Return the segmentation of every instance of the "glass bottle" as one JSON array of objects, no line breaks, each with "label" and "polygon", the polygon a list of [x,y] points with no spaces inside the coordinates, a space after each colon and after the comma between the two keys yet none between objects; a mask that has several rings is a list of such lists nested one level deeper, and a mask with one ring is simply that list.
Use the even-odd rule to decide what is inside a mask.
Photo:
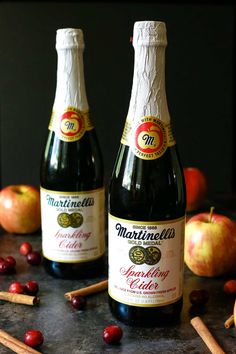
[{"label": "glass bottle", "polygon": [[42,158],[40,171],[41,189],[42,237],[42,248],[46,270],[55,277],[66,278],[76,278],[99,275],[104,269],[105,236],[104,191],[103,166],[102,156],[94,127],[89,116],[89,108],[86,95],[83,62],[83,55],[84,45],[82,29],[66,28],[57,30],[56,36],[57,64],[57,80],[55,97],[49,127],[49,132]]},{"label": "glass bottle", "polygon": [[165,90],[165,48],[167,44],[165,23],[156,21],[143,21],[134,23],[133,44],[135,51],[133,81],[130,103],[122,138],[109,186],[108,199],[109,224],[108,231],[109,304],[112,313],[120,320],[129,325],[144,326],[152,326],[179,320],[182,307],[184,257],[183,249],[184,245],[185,214],[186,201],[183,171],[172,131]]}]

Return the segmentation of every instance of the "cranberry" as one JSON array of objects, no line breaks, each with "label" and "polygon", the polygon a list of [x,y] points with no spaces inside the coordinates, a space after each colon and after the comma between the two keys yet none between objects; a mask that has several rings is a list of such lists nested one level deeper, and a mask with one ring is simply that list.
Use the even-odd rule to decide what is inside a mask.
[{"label": "cranberry", "polygon": [[21,283],[17,281],[16,281],[12,283],[11,283],[9,287],[8,292],[12,293],[23,294],[25,289],[25,286]]},{"label": "cranberry", "polygon": [[27,262],[32,265],[39,265],[41,262],[41,256],[39,252],[37,251],[31,251],[33,252],[28,253],[26,257],[27,258]]},{"label": "cranberry", "polygon": [[2,257],[0,257],[0,274],[5,274],[10,273],[14,270],[16,263],[16,262],[14,258],[15,257],[9,256],[5,259]]},{"label": "cranberry", "polygon": [[223,288],[225,293],[233,295],[234,294],[236,294],[236,280],[234,279],[226,281]]},{"label": "cranberry", "polygon": [[39,287],[37,282],[33,280],[28,281],[25,285],[25,291],[28,295],[32,295],[33,296],[37,294],[39,290]]},{"label": "cranberry", "polygon": [[14,269],[16,265],[16,261],[14,257],[10,256],[7,256],[5,260],[6,261],[8,262],[12,270],[13,269]]},{"label": "cranberry", "polygon": [[114,344],[119,342],[121,340],[123,333],[122,329],[119,326],[115,325],[111,325],[107,327],[103,330],[103,339],[106,343],[110,344]]},{"label": "cranberry", "polygon": [[86,298],[82,296],[78,295],[77,296],[73,296],[71,300],[71,304],[75,309],[80,310],[84,309],[84,308],[86,305]]},{"label": "cranberry", "polygon": [[195,289],[194,291],[193,289],[189,295],[190,302],[194,305],[204,305],[208,302],[209,298],[209,293],[204,289]]},{"label": "cranberry", "polygon": [[44,338],[42,332],[38,330],[34,329],[30,330],[28,330],[24,335],[24,343],[29,346],[34,348],[40,345],[44,342]]},{"label": "cranberry", "polygon": [[5,260],[4,260],[0,262],[0,274],[5,274],[10,273],[12,269],[10,264]]},{"label": "cranberry", "polygon": [[31,251],[32,253],[32,245],[28,242],[23,242],[20,246],[19,250],[20,254],[25,255],[23,256],[27,256]]}]

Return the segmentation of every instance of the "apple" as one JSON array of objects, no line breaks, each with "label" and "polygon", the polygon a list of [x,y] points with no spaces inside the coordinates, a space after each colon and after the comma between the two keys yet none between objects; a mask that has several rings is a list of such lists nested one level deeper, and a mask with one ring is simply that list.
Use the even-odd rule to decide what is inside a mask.
[{"label": "apple", "polygon": [[233,220],[224,215],[213,213],[213,207],[210,212],[205,212],[197,214],[191,217],[186,224],[185,231],[185,236],[184,259],[186,264],[191,271],[198,276],[213,277],[220,276],[236,270],[236,225]]},{"label": "apple", "polygon": [[185,167],[184,170],[184,174],[186,189],[186,195],[187,203],[186,210],[189,211],[194,211],[198,209],[202,206],[207,194],[208,189],[207,180],[207,179],[204,172],[200,169],[196,167]]},{"label": "apple", "polygon": [[10,185],[3,188],[0,192],[0,221],[2,228],[11,233],[20,234],[24,234],[33,233],[39,229],[41,225],[40,200],[40,194],[38,189],[31,185],[18,184],[20,185]]}]

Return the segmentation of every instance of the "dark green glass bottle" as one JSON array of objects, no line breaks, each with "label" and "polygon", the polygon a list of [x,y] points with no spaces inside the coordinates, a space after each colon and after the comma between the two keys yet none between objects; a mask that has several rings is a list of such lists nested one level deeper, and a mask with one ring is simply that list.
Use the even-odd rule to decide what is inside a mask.
[{"label": "dark green glass bottle", "polygon": [[167,43],[165,22],[143,21],[134,24],[133,44],[135,51],[134,73],[132,90],[128,114],[120,146],[110,181],[108,197],[109,221],[108,237],[109,303],[112,313],[120,320],[129,325],[144,326],[153,326],[179,320],[182,307],[183,286],[185,213],[186,203],[184,177],[175,141],[172,133],[165,91],[165,48]]},{"label": "dark green glass bottle", "polygon": [[53,276],[63,278],[76,278],[96,276],[104,271],[105,235],[104,224],[105,219],[104,208],[104,188],[102,156],[95,130],[89,118],[89,109],[86,96],[83,67],[83,51],[84,47],[83,34],[80,29],[67,28],[57,30],[56,47],[58,56],[57,83],[52,115],[49,126],[49,132],[42,158],[40,171],[41,189],[42,235],[42,246],[45,268]]}]

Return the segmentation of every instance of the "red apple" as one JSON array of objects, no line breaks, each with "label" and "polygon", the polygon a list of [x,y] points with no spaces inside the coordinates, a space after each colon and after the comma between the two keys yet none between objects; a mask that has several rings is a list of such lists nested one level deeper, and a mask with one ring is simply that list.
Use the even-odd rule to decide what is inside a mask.
[{"label": "red apple", "polygon": [[185,167],[184,170],[185,183],[186,187],[187,207],[186,206],[187,211],[193,211],[198,209],[202,206],[207,194],[208,188],[207,184],[207,180],[204,172],[198,168],[196,167]]},{"label": "red apple", "polygon": [[220,214],[214,214],[212,209],[211,212],[206,212],[197,214],[190,218],[187,223],[185,229],[185,240],[184,259],[186,264],[193,273],[200,276],[212,277],[224,275],[225,274],[236,269],[236,224],[229,218]]},{"label": "red apple", "polygon": [[21,184],[23,185],[10,185],[2,189],[0,193],[0,220],[2,228],[9,232],[17,234],[25,234],[32,233],[36,231],[40,228],[41,224],[40,201],[40,194],[38,190],[34,186]]}]

